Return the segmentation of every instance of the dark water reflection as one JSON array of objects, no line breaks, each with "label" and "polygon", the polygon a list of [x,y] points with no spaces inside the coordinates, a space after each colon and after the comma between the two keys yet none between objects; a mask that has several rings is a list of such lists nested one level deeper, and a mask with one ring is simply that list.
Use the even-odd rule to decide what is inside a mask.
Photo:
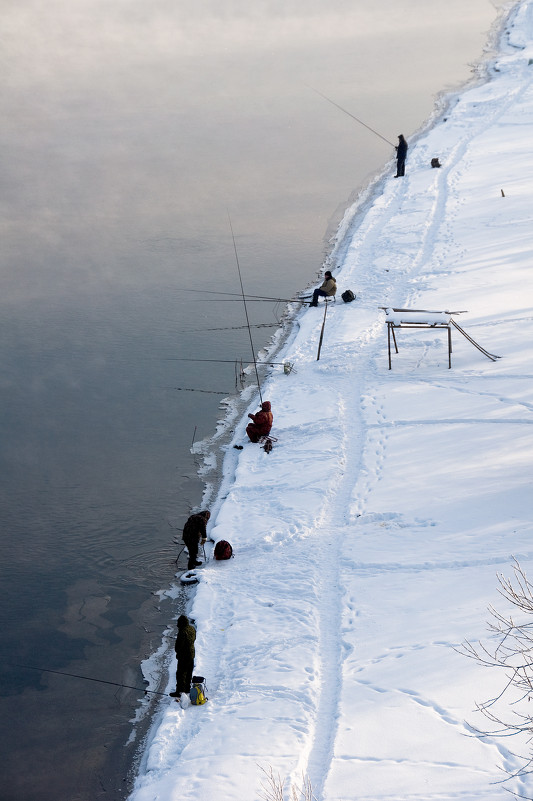
[{"label": "dark water reflection", "polygon": [[[173,361],[177,358],[247,359],[250,350],[242,304],[185,290],[237,291],[238,280],[228,218],[231,214],[247,293],[289,297],[316,277],[327,250],[327,239],[352,193],[393,155],[392,149],[319,98],[308,84],[331,95],[394,142],[400,130],[409,136],[432,111],[435,93],[469,78],[468,62],[478,58],[497,5],[486,0],[439,0],[382,0],[295,0],[250,4],[237,0],[221,3],[60,0],[21,0],[1,6],[4,54],[1,105],[2,252],[0,256],[1,522],[2,641],[0,710],[3,763],[2,798],[8,801],[87,801],[122,798],[128,787],[128,768],[137,742],[125,747],[142,693],[12,666],[39,666],[142,687],[139,661],[155,651],[176,605],[153,594],[171,584],[175,573],[176,532],[202,496],[190,443],[213,434],[221,395],[235,390],[233,364]],[[266,343],[279,310],[271,304],[254,304],[250,309],[256,346]]]}]

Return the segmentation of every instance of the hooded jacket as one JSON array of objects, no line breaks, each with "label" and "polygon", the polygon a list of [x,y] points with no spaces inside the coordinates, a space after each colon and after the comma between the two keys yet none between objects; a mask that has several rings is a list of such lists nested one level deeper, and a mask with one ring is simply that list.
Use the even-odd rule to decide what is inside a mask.
[{"label": "hooded jacket", "polygon": [[255,432],[260,435],[269,435],[273,422],[273,415],[271,411],[271,404],[268,400],[261,404],[261,411],[255,414],[249,414],[249,416],[253,422]]},{"label": "hooded jacket", "polygon": [[196,541],[201,542],[207,538],[206,527],[207,522],[210,516],[208,512],[204,511],[190,516],[184,525],[182,538],[185,543]]}]

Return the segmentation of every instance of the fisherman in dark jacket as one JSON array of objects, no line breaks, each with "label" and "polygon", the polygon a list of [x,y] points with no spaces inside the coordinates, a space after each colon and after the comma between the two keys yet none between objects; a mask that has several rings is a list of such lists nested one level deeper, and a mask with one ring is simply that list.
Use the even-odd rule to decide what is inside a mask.
[{"label": "fisherman in dark jacket", "polygon": [[180,615],[177,622],[178,632],[175,644],[175,652],[177,661],[176,678],[176,690],[169,695],[179,699],[182,693],[189,694],[191,687],[193,673],[195,654],[195,646],[196,632],[194,627],[190,623],[188,618],[184,615]]},{"label": "fisherman in dark jacket", "polygon": [[188,571],[202,564],[197,559],[199,545],[204,544],[207,538],[206,525],[210,517],[210,512],[206,510],[192,515],[188,518],[183,529],[182,538],[189,552]]},{"label": "fisherman in dark jacket", "polygon": [[397,173],[395,177],[403,177],[405,174],[405,162],[407,153],[408,145],[403,135],[399,135],[398,139],[400,143],[396,146],[397,166]]},{"label": "fisherman in dark jacket", "polygon": [[269,434],[273,423],[273,415],[271,411],[271,404],[268,400],[261,404],[261,410],[255,414],[248,414],[248,417],[253,421],[247,425],[246,431],[251,441],[255,443],[259,442],[260,438]]}]

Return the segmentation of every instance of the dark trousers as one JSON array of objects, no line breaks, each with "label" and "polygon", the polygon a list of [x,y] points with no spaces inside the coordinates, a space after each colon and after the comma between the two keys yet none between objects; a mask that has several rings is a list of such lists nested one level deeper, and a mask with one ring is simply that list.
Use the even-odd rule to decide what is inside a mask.
[{"label": "dark trousers", "polygon": [[196,536],[184,539],[184,541],[187,548],[189,556],[188,563],[188,570],[193,569],[196,565],[199,543],[198,538]]},{"label": "dark trousers", "polygon": [[180,659],[177,664],[176,675],[176,692],[189,694],[191,687],[194,664],[194,660],[188,660]]},{"label": "dark trousers", "polygon": [[397,162],[397,173],[396,177],[403,177],[405,174],[405,159],[398,159]]},{"label": "dark trousers", "polygon": [[249,438],[252,443],[258,443],[264,434],[260,428],[254,423],[252,422],[247,425],[246,432]]},{"label": "dark trousers", "polygon": [[315,289],[313,293],[312,305],[318,305],[318,298],[321,297],[328,297],[327,292],[321,289]]}]

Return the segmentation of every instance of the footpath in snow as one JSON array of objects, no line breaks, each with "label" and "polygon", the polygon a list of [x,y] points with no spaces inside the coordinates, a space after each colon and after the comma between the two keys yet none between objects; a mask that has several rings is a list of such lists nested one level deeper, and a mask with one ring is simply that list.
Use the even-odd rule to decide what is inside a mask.
[{"label": "footpath in snow", "polygon": [[[533,320],[533,0],[526,1],[513,12],[486,82],[455,97],[447,115],[410,147],[405,179],[387,178],[363,219],[347,214],[332,260],[339,290],[353,289],[358,300],[329,306],[320,361],[315,360],[324,307],[301,310],[279,360],[290,360],[297,370],[286,376],[278,367],[263,385],[263,397],[272,402],[276,443],[271,454],[247,442],[241,452],[227,446],[224,485],[212,509],[210,537],[231,541],[236,557],[228,562],[209,561],[191,595],[190,613],[197,623],[196,671],[207,677],[209,703],[184,710],[171,698],[161,700],[130,801],[255,801],[261,797],[262,769],[272,770],[295,785],[308,775],[318,801],[432,800],[491,801],[510,798],[505,786],[531,799],[533,790],[528,776],[501,785],[506,771],[518,770],[525,743],[497,737],[476,738],[470,727],[488,725],[474,707],[503,689],[504,677],[481,667],[454,650],[463,640],[487,640],[488,605],[503,607],[496,574],[512,576],[513,555],[528,573],[533,556],[532,528],[533,376],[531,328]],[[452,369],[448,369],[447,334],[441,330],[397,331],[398,351],[388,369],[385,307],[468,311],[455,319],[479,343],[502,358],[491,362],[454,330]],[[245,418],[237,426],[233,443],[245,443]],[[169,651],[170,691],[176,663]],[[431,158],[439,157],[442,168],[431,169]]]}]

